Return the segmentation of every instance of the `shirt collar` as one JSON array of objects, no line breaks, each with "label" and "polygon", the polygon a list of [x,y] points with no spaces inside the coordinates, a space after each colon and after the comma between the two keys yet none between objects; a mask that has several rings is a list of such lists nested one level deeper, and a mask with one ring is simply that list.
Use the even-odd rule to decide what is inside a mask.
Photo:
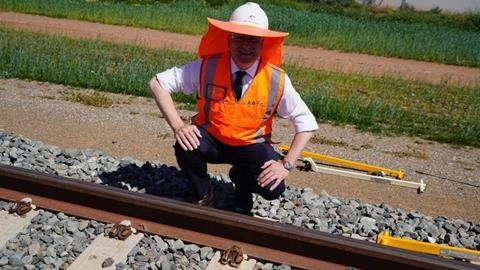
[{"label": "shirt collar", "polygon": [[[246,71],[248,75],[252,78],[254,77],[258,67],[260,60],[260,58],[258,58],[253,65],[246,70],[243,71]],[[235,64],[235,63],[232,58],[230,58],[231,68],[231,73],[233,74],[239,70],[241,69]]]}]

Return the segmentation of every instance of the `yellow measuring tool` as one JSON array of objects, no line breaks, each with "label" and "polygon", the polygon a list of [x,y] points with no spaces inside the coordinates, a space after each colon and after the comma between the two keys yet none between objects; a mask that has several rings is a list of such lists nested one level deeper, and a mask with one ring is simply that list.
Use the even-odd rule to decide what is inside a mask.
[{"label": "yellow measuring tool", "polygon": [[[403,171],[390,169],[366,164],[342,159],[329,156],[306,151],[301,151],[302,160],[307,168],[313,171],[328,174],[358,179],[366,181],[399,186],[417,189],[418,193],[422,193],[425,191],[426,185],[421,179],[420,182],[407,181],[402,180],[405,175]],[[359,170],[363,172],[356,172],[349,170],[327,167],[329,166],[319,166],[315,160],[326,163],[329,165],[333,165],[349,169]],[[289,147],[285,145],[279,145],[278,150],[284,154],[289,151]]]},{"label": "yellow measuring tool", "polygon": [[384,245],[403,249],[412,251],[419,252],[441,256],[451,257],[461,259],[463,259],[474,262],[480,262],[480,251],[473,250],[462,248],[452,247],[447,245],[431,243],[427,243],[419,241],[408,239],[404,239],[390,236],[388,231],[385,231],[377,236],[377,243]]},{"label": "yellow measuring tool", "polygon": [[[337,165],[342,167],[354,169],[367,172],[373,174],[379,173],[383,176],[388,176],[393,177],[399,179],[403,179],[405,175],[403,171],[390,169],[371,165],[358,162],[351,161],[330,156],[311,152],[305,151],[301,152],[302,157],[309,157],[316,160],[326,162],[330,164]],[[279,145],[278,149],[283,152],[289,150],[289,146],[283,145]]]}]

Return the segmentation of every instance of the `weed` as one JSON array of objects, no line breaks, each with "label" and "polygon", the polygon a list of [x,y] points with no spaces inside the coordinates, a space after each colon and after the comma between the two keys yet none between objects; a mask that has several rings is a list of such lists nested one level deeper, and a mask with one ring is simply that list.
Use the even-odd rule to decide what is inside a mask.
[{"label": "weed", "polygon": [[347,142],[339,140],[335,140],[329,139],[317,134],[316,134],[309,140],[313,143],[320,144],[329,145],[337,147],[348,147],[349,145]]},{"label": "weed", "polygon": [[468,161],[462,160],[454,160],[454,162],[460,164],[464,166],[472,166],[475,164],[471,164],[473,163]]},{"label": "weed", "polygon": [[54,100],[57,98],[54,96],[47,95],[44,95],[40,96],[40,98],[50,100]]},{"label": "weed", "polygon": [[157,118],[163,118],[162,114],[161,114],[158,112],[148,112],[147,115]]},{"label": "weed", "polygon": [[172,137],[170,133],[166,132],[162,132],[158,134],[157,133],[157,138],[159,138],[163,140],[170,139],[168,138]]},{"label": "weed", "polygon": [[452,144],[449,146],[453,149],[458,150],[463,148],[463,146],[458,144]]},{"label": "weed", "polygon": [[115,104],[119,104],[124,105],[131,104],[133,100],[132,98],[123,96],[117,96],[112,99]]},{"label": "weed", "polygon": [[184,121],[191,121],[192,117],[191,119],[191,116],[185,115],[180,115],[180,118]]},{"label": "weed", "polygon": [[364,149],[371,149],[374,147],[372,145],[367,143],[368,144],[362,144],[360,147]]},{"label": "weed", "polygon": [[104,94],[97,91],[95,91],[91,94],[87,93],[77,92],[79,91],[73,92],[68,91],[63,93],[64,99],[68,101],[75,102],[90,106],[107,108],[112,106],[113,104],[113,100],[108,97]]},{"label": "weed", "polygon": [[133,111],[132,112],[131,110],[130,115],[137,115],[140,113]]},{"label": "weed", "polygon": [[407,151],[381,151],[386,154],[387,154],[400,158],[412,157],[421,160],[427,160],[428,158],[428,156],[424,153],[418,150],[414,149],[411,149]]},{"label": "weed", "polygon": [[197,109],[197,105],[196,104],[186,103],[176,104],[177,109],[182,110],[184,110],[193,111]]}]

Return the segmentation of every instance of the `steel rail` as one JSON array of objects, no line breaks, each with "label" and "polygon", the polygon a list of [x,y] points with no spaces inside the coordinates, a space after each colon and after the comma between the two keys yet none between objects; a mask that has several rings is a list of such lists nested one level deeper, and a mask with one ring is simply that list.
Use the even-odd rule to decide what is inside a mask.
[{"label": "steel rail", "polygon": [[366,269],[471,269],[475,266],[468,263],[382,246],[372,243],[268,221],[215,209],[203,207],[146,194],[142,194],[114,188],[4,165],[0,165],[0,198],[14,201],[26,196],[31,197],[36,205],[42,208],[109,223],[118,222],[123,219],[131,219],[133,227],[141,231],[180,239],[197,244],[210,246],[221,249],[227,249],[234,244],[242,246],[246,253],[251,256],[306,269],[344,269],[349,266]]}]

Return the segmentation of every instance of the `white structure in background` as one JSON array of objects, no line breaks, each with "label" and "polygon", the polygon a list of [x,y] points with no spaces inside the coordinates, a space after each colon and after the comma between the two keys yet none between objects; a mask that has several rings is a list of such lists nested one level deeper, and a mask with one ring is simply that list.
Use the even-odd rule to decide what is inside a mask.
[{"label": "white structure in background", "polygon": [[395,7],[393,8],[399,7],[405,4],[412,6],[417,10],[429,10],[438,7],[443,11],[459,12],[463,12],[474,11],[480,12],[480,0],[357,0],[357,2],[364,3],[370,3],[376,6],[382,6]]}]

